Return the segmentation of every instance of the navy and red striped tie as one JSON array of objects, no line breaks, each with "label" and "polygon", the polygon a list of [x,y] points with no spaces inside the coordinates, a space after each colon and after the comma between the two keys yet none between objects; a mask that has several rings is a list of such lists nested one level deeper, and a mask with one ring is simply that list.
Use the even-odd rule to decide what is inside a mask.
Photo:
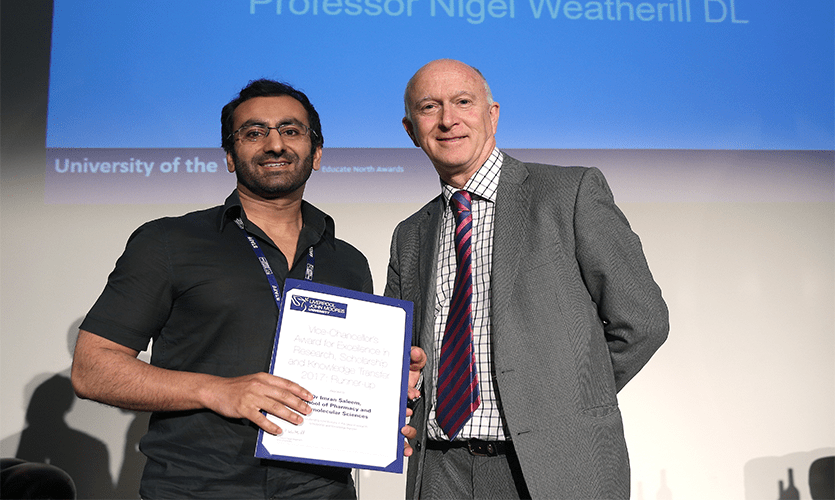
[{"label": "navy and red striped tie", "polygon": [[470,193],[458,190],[452,197],[452,205],[456,215],[455,243],[457,266],[453,292],[441,350],[439,367],[436,418],[441,427],[450,439],[454,438],[480,404],[477,372],[474,358],[471,303],[472,293],[472,269],[471,246],[472,220]]}]

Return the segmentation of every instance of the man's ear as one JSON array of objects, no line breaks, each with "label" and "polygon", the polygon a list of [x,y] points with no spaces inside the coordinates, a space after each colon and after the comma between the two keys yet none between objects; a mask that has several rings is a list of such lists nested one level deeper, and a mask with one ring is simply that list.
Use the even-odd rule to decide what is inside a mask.
[{"label": "man's ear", "polygon": [[500,106],[498,103],[494,102],[490,107],[489,113],[493,129],[493,135],[497,134],[497,128],[499,119],[500,111]]},{"label": "man's ear", "polygon": [[313,170],[318,171],[320,170],[321,166],[321,160],[323,148],[319,145],[314,153],[313,164]]},{"label": "man's ear", "polygon": [[403,126],[406,132],[409,136],[416,147],[420,147],[420,145],[416,139],[412,122],[407,117],[403,117],[402,122]]},{"label": "man's ear", "polygon": [[227,153],[226,158],[227,168],[228,172],[233,173],[235,172],[235,166],[232,154],[231,153]]}]

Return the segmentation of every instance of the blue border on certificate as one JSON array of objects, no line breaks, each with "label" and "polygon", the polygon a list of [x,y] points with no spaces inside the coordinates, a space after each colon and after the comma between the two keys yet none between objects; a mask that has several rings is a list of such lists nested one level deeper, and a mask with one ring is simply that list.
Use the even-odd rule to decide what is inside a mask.
[{"label": "blue border on certificate", "polygon": [[[324,460],[319,460],[281,455],[273,455],[263,445],[264,430],[259,429],[255,453],[256,457],[268,459],[341,467],[399,473],[403,473],[403,444],[404,436],[399,432],[406,421],[406,405],[408,385],[408,378],[413,322],[413,302],[370,294],[309,281],[286,278],[279,311],[278,328],[279,333],[285,307],[285,302],[293,290],[304,290],[382,304],[403,309],[405,314],[404,334],[401,379],[399,418],[399,423],[396,435],[391,437],[396,450],[396,457],[394,461],[385,467],[378,467],[361,464]],[[273,349],[270,366],[270,373],[274,373],[276,353],[279,340],[278,334],[274,340]]]}]

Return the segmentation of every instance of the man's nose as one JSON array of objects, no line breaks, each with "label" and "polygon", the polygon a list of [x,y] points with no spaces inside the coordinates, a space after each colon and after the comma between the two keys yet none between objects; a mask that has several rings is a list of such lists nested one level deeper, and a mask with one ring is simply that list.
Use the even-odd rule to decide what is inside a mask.
[{"label": "man's nose", "polygon": [[457,115],[452,107],[448,106],[443,106],[441,110],[441,123],[443,127],[448,129],[452,127],[457,121]]},{"label": "man's nose", "polygon": [[284,147],[284,137],[279,133],[278,129],[271,128],[268,135],[264,139],[264,149],[268,151],[274,151],[279,152],[283,151]]}]

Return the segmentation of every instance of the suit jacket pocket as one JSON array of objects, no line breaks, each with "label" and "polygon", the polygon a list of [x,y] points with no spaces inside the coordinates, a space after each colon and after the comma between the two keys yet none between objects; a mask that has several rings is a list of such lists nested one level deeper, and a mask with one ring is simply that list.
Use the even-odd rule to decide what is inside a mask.
[{"label": "suit jacket pocket", "polygon": [[612,405],[597,406],[584,409],[582,413],[585,416],[597,418],[605,417],[619,411],[619,407],[616,403]]}]

